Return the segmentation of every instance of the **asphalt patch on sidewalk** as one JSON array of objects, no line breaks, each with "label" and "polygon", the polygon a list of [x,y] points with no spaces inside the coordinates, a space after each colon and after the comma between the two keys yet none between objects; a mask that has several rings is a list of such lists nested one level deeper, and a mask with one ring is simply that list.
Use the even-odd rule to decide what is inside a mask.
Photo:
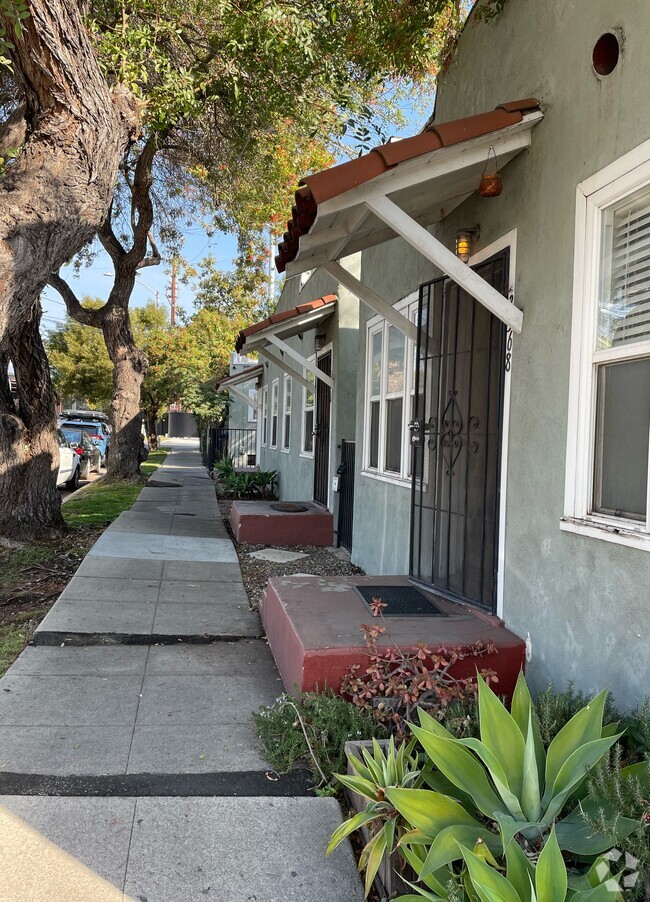
[{"label": "asphalt patch on sidewalk", "polygon": [[285,774],[278,774],[274,770],[188,774],[138,774],[87,776],[60,776],[3,772],[0,776],[0,795],[87,797],[280,797],[313,796],[314,782],[308,770],[298,770]]}]

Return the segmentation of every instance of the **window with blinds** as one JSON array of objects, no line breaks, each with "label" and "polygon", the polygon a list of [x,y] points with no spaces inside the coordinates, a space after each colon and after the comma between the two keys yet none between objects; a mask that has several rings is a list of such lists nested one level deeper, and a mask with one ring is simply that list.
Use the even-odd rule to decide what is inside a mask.
[{"label": "window with blinds", "polygon": [[623,203],[605,212],[602,266],[602,288],[598,321],[598,348],[603,349],[650,340],[650,190],[645,188]]},{"label": "window with blinds", "polygon": [[601,258],[601,288],[598,310],[597,351],[603,351],[595,359],[596,398],[595,460],[593,510],[607,515],[643,522],[648,519],[648,464],[650,448],[650,355],[644,342],[650,342],[650,189],[645,187],[618,204],[603,210],[603,238]]}]

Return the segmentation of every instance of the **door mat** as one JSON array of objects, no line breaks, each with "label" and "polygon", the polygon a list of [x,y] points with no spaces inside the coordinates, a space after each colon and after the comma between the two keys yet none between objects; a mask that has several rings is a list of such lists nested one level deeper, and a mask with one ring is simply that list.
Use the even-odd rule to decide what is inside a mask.
[{"label": "door mat", "polygon": [[355,589],[369,606],[373,599],[378,599],[388,606],[382,610],[383,617],[398,616],[433,616],[444,617],[448,615],[437,607],[430,597],[415,587],[410,585],[401,586],[389,585],[356,585]]},{"label": "door mat", "polygon": [[284,502],[278,502],[276,503],[271,503],[270,506],[271,509],[279,512],[296,513],[308,512],[309,508],[306,506],[298,503]]}]

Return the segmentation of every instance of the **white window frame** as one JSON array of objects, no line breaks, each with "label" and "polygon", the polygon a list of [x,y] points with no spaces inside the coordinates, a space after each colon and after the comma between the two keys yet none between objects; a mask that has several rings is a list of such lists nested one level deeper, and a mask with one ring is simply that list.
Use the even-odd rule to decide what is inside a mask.
[{"label": "white window frame", "polygon": [[268,385],[264,385],[262,393],[261,427],[261,447],[267,448],[268,428]]},{"label": "white window frame", "polygon": [[[271,397],[269,423],[269,448],[272,450],[277,450],[278,444],[280,419],[279,414],[279,378],[275,378],[271,385]],[[275,442],[273,442],[273,426],[275,418]]]},{"label": "white window frame", "polygon": [[252,404],[248,406],[247,417],[249,423],[255,423],[257,420],[257,388],[248,388],[248,396],[251,400]]},{"label": "white window frame", "polygon": [[650,356],[650,341],[623,345],[619,348],[598,351],[595,347],[598,309],[598,290],[603,213],[606,208],[623,201],[634,192],[650,185],[650,141],[647,141],[577,186],[570,384],[564,515],[559,524],[562,530],[611,542],[650,551],[650,475],[648,482],[648,502],[645,522],[592,512],[596,443],[596,398],[598,366],[610,360],[638,359]]},{"label": "white window frame", "polygon": [[[311,393],[313,400],[312,405],[307,406],[307,390],[303,385],[302,392],[301,419],[301,433],[300,456],[309,459],[314,459],[314,444],[312,435],[312,451],[305,451],[305,444],[306,432],[305,428],[306,420],[306,414],[308,410],[313,410],[313,423],[315,426],[316,404],[316,388],[314,375],[303,368],[303,374],[308,381],[314,381],[314,387]],[[316,365],[316,356],[315,354],[308,358],[309,362]]]},{"label": "white window frame", "polygon": [[[292,377],[285,373],[283,381],[283,399],[281,425],[281,451],[285,453],[290,453],[292,420],[292,404],[293,392]],[[288,440],[285,445],[285,424],[288,416]],[[289,402],[287,405],[287,398],[289,398]]]},{"label": "white window frame", "polygon": [[[390,324],[380,316],[374,316],[366,323],[366,383],[364,405],[364,440],[362,475],[379,480],[401,485],[411,485],[410,438],[407,425],[411,418],[411,400],[415,388],[413,366],[416,345],[409,339],[405,338],[405,364],[402,417],[403,424],[402,438],[401,468],[399,473],[385,468],[386,440],[386,417],[388,340]],[[379,331],[383,332],[382,345],[382,371],[379,401],[380,405],[378,463],[378,468],[370,467],[370,437],[372,370],[372,336]],[[393,305],[396,310],[416,322],[419,297],[419,292],[415,291]],[[390,398],[397,398],[400,394],[391,393]],[[373,394],[372,401],[376,401],[377,397]]]}]

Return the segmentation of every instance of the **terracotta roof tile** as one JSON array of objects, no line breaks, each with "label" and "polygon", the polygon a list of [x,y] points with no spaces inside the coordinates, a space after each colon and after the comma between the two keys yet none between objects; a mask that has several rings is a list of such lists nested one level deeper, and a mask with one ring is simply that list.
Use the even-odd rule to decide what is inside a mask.
[{"label": "terracotta roof tile", "polygon": [[216,390],[218,391],[224,387],[227,387],[230,382],[235,381],[239,382],[244,380],[247,377],[246,381],[251,380],[262,373],[264,368],[262,364],[256,364],[246,369],[230,375],[216,382],[215,385]]},{"label": "terracotta roof tile", "polygon": [[315,300],[301,304],[288,310],[273,314],[265,319],[248,327],[240,332],[236,340],[235,347],[238,352],[242,349],[248,337],[273,325],[290,320],[328,305],[336,303],[338,297],[333,294],[329,294]]},{"label": "terracotta roof tile", "polygon": [[280,244],[275,261],[278,272],[284,272],[287,264],[297,256],[300,236],[308,233],[316,217],[318,205],[374,178],[400,163],[441,148],[451,146],[521,122],[524,114],[539,109],[539,102],[533,98],[508,102],[500,105],[493,111],[433,126],[426,131],[414,136],[377,147],[365,155],[304,178],[295,194],[295,204],[292,209],[292,218]]}]

